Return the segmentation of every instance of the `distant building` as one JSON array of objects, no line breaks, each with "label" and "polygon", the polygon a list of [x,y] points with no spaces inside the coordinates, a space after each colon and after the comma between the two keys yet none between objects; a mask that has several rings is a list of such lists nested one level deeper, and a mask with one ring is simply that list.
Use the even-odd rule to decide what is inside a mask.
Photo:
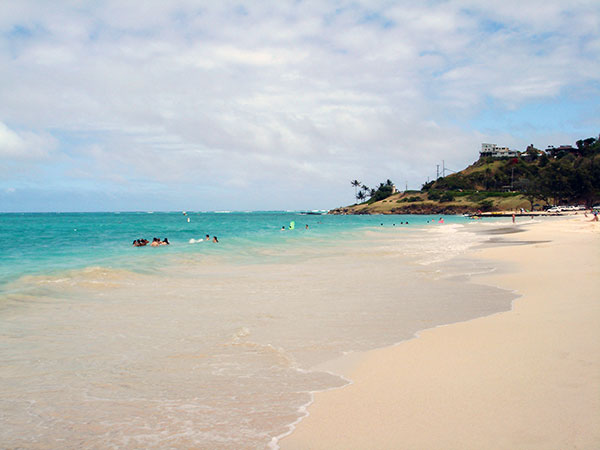
[{"label": "distant building", "polygon": [[511,150],[507,147],[500,147],[495,144],[483,143],[481,145],[480,157],[506,158],[510,158],[519,157],[520,152],[515,150]]},{"label": "distant building", "polygon": [[556,148],[554,146],[550,146],[545,150],[547,154],[551,156],[552,157],[556,157],[562,154],[570,153],[579,154],[580,150],[571,146],[572,145],[562,145]]}]

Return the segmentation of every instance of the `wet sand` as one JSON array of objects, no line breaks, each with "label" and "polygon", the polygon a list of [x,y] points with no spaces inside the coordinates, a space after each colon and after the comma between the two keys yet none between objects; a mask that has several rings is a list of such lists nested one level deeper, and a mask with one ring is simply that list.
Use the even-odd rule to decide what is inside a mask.
[{"label": "wet sand", "polygon": [[353,381],[348,387],[315,394],[315,401],[308,409],[309,415],[280,444],[283,449],[530,449],[599,448],[600,439],[600,224],[580,216],[563,219],[543,219],[510,239],[528,243],[524,245],[501,245],[477,250],[473,255],[484,260],[493,260],[513,269],[476,277],[475,281],[514,290],[522,296],[514,302],[512,311],[432,329],[420,333],[418,338],[337,362],[334,368]]}]

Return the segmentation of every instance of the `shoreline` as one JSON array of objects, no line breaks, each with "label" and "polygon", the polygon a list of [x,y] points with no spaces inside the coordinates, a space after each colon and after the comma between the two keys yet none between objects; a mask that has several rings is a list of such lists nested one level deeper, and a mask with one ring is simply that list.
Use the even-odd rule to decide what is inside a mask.
[{"label": "shoreline", "polygon": [[[473,276],[475,282],[513,291],[518,294],[509,311],[419,331],[414,338],[394,345],[353,356],[354,362],[333,361],[330,367],[352,382],[342,388],[316,393],[305,417],[278,443],[282,449],[311,448],[507,448],[591,448],[600,441],[600,403],[596,393],[600,384],[599,339],[600,310],[592,302],[598,287],[599,257],[592,249],[599,247],[600,227],[581,216],[532,224],[521,233],[515,243],[474,249],[468,253],[478,259],[496,261],[515,265],[513,270]],[[571,353],[578,353],[579,361],[568,358]],[[588,340],[578,337],[584,328]]]}]

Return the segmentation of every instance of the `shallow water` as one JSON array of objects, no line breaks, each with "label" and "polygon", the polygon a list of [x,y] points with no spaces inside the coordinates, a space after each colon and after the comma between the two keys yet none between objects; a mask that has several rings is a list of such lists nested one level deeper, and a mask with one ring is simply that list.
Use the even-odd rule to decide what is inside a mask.
[{"label": "shallow water", "polygon": [[[136,248],[100,245],[95,253],[82,249],[30,258],[32,266],[15,269],[5,279],[0,300],[1,335],[0,354],[0,445],[7,448],[265,448],[287,432],[315,391],[345,385],[345,379],[310,368],[347,352],[373,349],[409,338],[418,330],[509,309],[514,295],[503,290],[467,283],[464,274],[492,269],[463,258],[452,260],[487,238],[465,230],[462,218],[447,219],[444,226],[428,224],[426,217],[407,217],[411,226],[399,227],[400,217],[351,218],[286,214],[214,220],[223,244],[189,244],[190,236],[202,236],[200,229],[190,232],[180,214],[164,214],[164,224],[152,214],[153,227],[169,230],[170,248]],[[280,225],[291,219],[300,225],[295,231],[279,232]],[[107,230],[107,234],[124,237],[141,227],[133,228]],[[301,225],[311,220],[308,231]]]}]

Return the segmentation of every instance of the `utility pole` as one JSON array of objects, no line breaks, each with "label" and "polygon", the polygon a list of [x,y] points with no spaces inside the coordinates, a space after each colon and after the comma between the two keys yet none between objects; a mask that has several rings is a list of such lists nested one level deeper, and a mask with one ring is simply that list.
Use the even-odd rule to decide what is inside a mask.
[{"label": "utility pole", "polygon": [[442,177],[445,177],[446,168],[445,167],[445,160],[443,160],[442,165],[443,168],[442,173]]},{"label": "utility pole", "polygon": [[512,167],[511,170],[511,191],[513,191],[513,187],[514,173],[514,167]]},{"label": "utility pole", "polygon": [[436,180],[439,179],[439,167],[440,167],[438,163],[436,166],[437,167],[436,176]]}]

